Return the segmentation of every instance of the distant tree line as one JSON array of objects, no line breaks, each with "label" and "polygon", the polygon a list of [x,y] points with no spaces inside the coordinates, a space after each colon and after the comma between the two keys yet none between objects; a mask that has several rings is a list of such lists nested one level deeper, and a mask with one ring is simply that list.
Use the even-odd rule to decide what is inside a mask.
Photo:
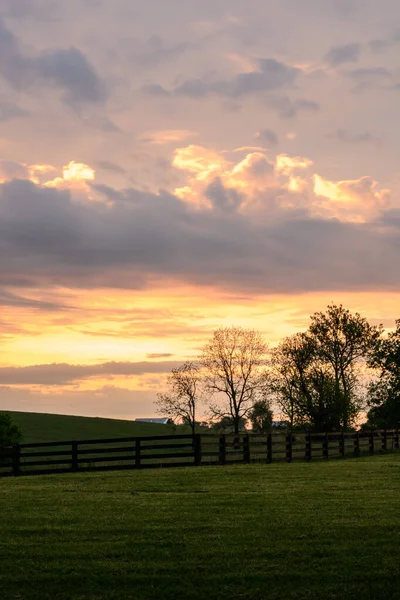
[{"label": "distant tree line", "polygon": [[386,335],[381,326],[372,325],[358,313],[353,314],[342,306],[331,304],[325,311],[312,314],[309,329],[286,338],[276,348],[270,349],[259,331],[237,327],[224,327],[216,330],[197,358],[172,371],[167,382],[167,392],[158,395],[157,405],[159,413],[189,425],[194,433],[198,422],[199,409],[208,414],[209,420],[201,425],[239,433],[249,421],[254,432],[269,432],[272,426],[275,411],[290,431],[307,430],[318,432],[349,431],[356,426],[362,411],[367,411],[367,420],[363,428],[400,428],[400,320],[396,321],[396,330]]}]

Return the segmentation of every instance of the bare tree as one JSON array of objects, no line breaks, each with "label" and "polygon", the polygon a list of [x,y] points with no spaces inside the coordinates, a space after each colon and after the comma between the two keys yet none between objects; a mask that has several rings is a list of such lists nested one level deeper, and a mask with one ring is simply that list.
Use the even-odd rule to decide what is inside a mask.
[{"label": "bare tree", "polygon": [[235,434],[239,433],[240,420],[247,417],[254,403],[262,397],[265,390],[266,378],[265,370],[268,348],[260,333],[256,331],[239,327],[218,328],[209,343],[204,347],[199,361],[203,371],[205,388],[211,396],[210,407],[212,415],[219,418],[230,417],[234,427]]},{"label": "bare tree", "polygon": [[156,403],[158,407],[157,413],[167,416],[173,419],[179,419],[190,426],[194,435],[195,431],[197,407],[201,396],[200,386],[201,380],[199,365],[194,362],[187,362],[176,369],[173,369],[168,378],[168,392],[159,394]]}]

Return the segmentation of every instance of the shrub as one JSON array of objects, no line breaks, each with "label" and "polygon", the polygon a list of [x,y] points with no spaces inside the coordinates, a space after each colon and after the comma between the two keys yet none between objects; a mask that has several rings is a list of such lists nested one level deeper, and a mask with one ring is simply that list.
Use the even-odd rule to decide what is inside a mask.
[{"label": "shrub", "polygon": [[3,446],[3,447],[17,444],[21,442],[22,438],[22,432],[19,426],[14,423],[11,416],[7,413],[0,413],[0,447]]}]

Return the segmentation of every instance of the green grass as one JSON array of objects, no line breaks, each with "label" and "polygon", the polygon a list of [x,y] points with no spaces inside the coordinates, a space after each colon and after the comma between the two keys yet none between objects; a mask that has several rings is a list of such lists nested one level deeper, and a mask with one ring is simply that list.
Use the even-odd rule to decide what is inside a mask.
[{"label": "green grass", "polygon": [[134,600],[299,599],[400,599],[399,577],[400,573],[400,454],[388,455],[330,462],[190,468],[186,469],[21,478],[0,480],[0,596],[2,600]]},{"label": "green grass", "polygon": [[34,413],[5,411],[11,415],[13,419],[22,429],[24,443],[95,439],[125,437],[136,437],[162,435],[171,435],[175,433],[190,433],[189,428],[178,427],[175,432],[174,426],[145,423],[137,423],[133,421],[100,418]]}]

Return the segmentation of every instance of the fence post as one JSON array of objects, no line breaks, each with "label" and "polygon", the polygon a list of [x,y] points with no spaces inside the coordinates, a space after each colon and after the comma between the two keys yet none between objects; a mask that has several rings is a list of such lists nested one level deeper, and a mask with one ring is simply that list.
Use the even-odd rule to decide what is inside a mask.
[{"label": "fence post", "polygon": [[72,471],[76,472],[78,469],[78,443],[75,441],[73,441],[72,444]]},{"label": "fence post", "polygon": [[291,462],[292,460],[292,435],[290,432],[286,437],[286,460],[287,462]]},{"label": "fence post", "polygon": [[369,434],[369,450],[370,454],[374,454],[374,432],[371,430]]},{"label": "fence post", "polygon": [[194,437],[194,464],[197,466],[201,464],[201,434],[195,434]]},{"label": "fence post", "polygon": [[13,453],[12,456],[12,465],[13,475],[17,477],[20,473],[20,452],[21,450],[19,445],[15,445]]},{"label": "fence post", "polygon": [[312,447],[311,432],[307,432],[306,434],[305,441],[305,459],[306,461],[310,461],[312,457]]},{"label": "fence post", "polygon": [[138,439],[136,439],[135,452],[135,468],[140,469],[141,448],[141,442],[140,438]]},{"label": "fence post", "polygon": [[322,441],[322,447],[323,457],[324,459],[328,459],[329,458],[328,443],[328,434],[329,433],[325,432],[325,435]]},{"label": "fence post", "polygon": [[387,449],[387,430],[385,429],[383,433],[382,442],[382,450],[386,451]]},{"label": "fence post", "polygon": [[244,434],[243,437],[243,460],[246,464],[251,462],[250,453],[250,439],[249,434]]},{"label": "fence post", "polygon": [[272,461],[272,435],[271,433],[267,435],[267,463],[271,463]]},{"label": "fence post", "polygon": [[354,453],[357,457],[359,455],[360,451],[359,437],[359,433],[358,432],[355,434],[354,445]]},{"label": "fence post", "polygon": [[339,450],[340,456],[344,458],[345,456],[345,434],[343,430],[342,429],[341,436],[339,442]]},{"label": "fence post", "polygon": [[219,463],[221,464],[225,464],[226,462],[226,435],[222,434],[219,439]]},{"label": "fence post", "polygon": [[394,448],[398,450],[399,448],[399,431],[400,430],[396,429],[395,434],[394,444]]}]

